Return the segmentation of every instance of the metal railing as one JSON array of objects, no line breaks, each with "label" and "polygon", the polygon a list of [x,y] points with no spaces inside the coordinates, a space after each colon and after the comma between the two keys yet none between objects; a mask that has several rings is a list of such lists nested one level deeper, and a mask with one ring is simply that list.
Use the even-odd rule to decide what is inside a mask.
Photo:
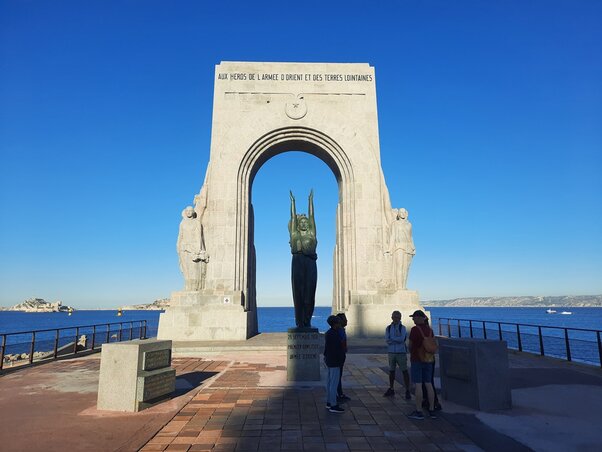
[{"label": "metal railing", "polygon": [[601,337],[602,331],[598,330],[502,322],[483,320],[477,320],[450,318],[436,318],[434,323],[439,335],[443,336],[460,338],[465,337],[498,340],[505,340],[510,348],[526,352],[591,364],[596,364],[602,367],[602,342]]},{"label": "metal railing", "polygon": [[0,334],[0,370],[29,365],[40,362],[55,360],[60,357],[73,356],[79,353],[99,351],[103,343],[108,343],[136,339],[146,339],[148,333],[147,320],[136,320],[134,321],[99,324],[30,331],[7,333]]}]

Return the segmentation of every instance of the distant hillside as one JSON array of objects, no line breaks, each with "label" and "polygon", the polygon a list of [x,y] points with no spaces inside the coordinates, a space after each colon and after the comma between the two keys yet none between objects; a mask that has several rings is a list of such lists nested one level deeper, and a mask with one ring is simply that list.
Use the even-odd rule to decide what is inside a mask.
[{"label": "distant hillside", "polygon": [[423,302],[425,306],[434,307],[602,307],[602,295],[583,296],[530,296],[508,297],[475,297],[461,298],[446,300],[432,300]]},{"label": "distant hillside", "polygon": [[164,310],[169,307],[170,298],[165,298],[163,299],[158,299],[151,303],[145,304],[140,304],[128,306],[123,306],[122,309],[125,310]]}]

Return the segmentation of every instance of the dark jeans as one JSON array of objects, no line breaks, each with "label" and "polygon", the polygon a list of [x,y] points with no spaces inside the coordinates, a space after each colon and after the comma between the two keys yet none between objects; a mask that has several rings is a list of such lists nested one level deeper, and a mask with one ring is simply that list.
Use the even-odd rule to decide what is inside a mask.
[{"label": "dark jeans", "polygon": [[[437,405],[439,404],[437,393],[435,389],[434,377],[435,369],[435,361],[432,362],[431,382],[434,392],[434,404]],[[425,384],[423,382],[422,387],[423,393],[425,396],[424,400],[425,400],[428,405],[428,399],[426,396],[427,392]]]},{"label": "dark jeans", "polygon": [[337,389],[337,394],[338,396],[342,396],[343,395],[342,386],[342,379],[343,369],[344,365],[341,365],[340,368],[340,372],[338,384]]}]

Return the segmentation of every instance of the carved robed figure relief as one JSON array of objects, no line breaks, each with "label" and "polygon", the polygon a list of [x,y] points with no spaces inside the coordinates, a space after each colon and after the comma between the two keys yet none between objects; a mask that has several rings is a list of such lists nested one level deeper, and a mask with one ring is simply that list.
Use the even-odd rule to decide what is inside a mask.
[{"label": "carved robed figure relief", "polygon": [[296,325],[300,328],[311,328],[311,320],[315,305],[315,295],[317,283],[317,256],[316,251],[317,243],[313,201],[313,190],[311,190],[308,203],[308,215],[296,213],[295,199],[291,190],[290,193],[291,209],[288,227],[290,236],[290,244],[292,256],[291,273],[291,279]]},{"label": "carved robed figure relief", "polygon": [[415,254],[415,248],[412,236],[412,226],[408,219],[408,211],[404,208],[392,209],[393,217],[390,227],[390,231],[388,253],[392,254],[395,286],[396,290],[406,290],[409,270],[412,259]]},{"label": "carved robed figure relief", "polygon": [[[180,269],[184,277],[186,291],[198,291],[203,289],[205,285],[206,273],[206,267],[209,260],[209,256],[205,248],[204,240],[203,227],[201,219],[193,207],[189,206],[183,210],[182,215],[177,243],[177,248],[179,259]],[[195,207],[198,209],[198,197]]]}]

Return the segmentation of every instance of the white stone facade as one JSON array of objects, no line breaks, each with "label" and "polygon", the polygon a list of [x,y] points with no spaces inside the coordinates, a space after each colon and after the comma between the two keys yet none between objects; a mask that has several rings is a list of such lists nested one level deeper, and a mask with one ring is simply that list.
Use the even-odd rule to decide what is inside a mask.
[{"label": "white stone facade", "polygon": [[250,192],[255,174],[266,161],[277,154],[292,150],[305,151],[323,160],[334,173],[339,187],[334,264],[333,312],[345,312],[349,321],[347,331],[349,335],[364,336],[382,335],[393,310],[402,310],[404,317],[419,308],[417,292],[397,288],[392,256],[387,253],[393,211],[381,167],[374,68],[367,64],[281,63],[221,62],[216,68],[210,161],[202,190],[204,200],[202,222],[206,251],[212,257],[207,265],[204,289],[194,292],[177,292],[172,295],[172,307],[160,317],[159,337],[176,340],[246,339],[257,333],[253,215]]}]

